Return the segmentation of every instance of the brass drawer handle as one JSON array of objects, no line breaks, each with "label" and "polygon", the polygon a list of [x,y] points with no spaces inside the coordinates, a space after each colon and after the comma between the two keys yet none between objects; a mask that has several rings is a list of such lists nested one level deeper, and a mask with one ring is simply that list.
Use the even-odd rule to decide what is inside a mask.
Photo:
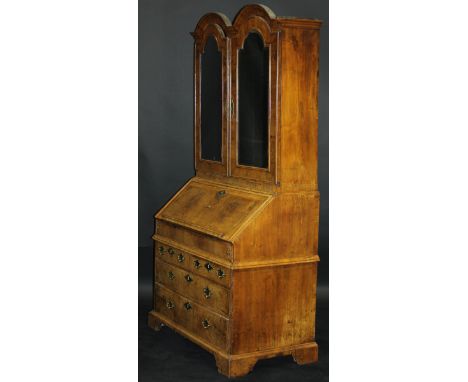
[{"label": "brass drawer handle", "polygon": [[184,258],[183,254],[180,253],[178,256],[178,260],[179,262],[183,262],[185,260],[185,256]]},{"label": "brass drawer handle", "polygon": [[174,280],[175,278],[175,276],[172,271],[169,271],[168,274],[168,276],[170,280]]},{"label": "brass drawer handle", "polygon": [[213,269],[213,265],[212,267],[211,263],[207,262],[205,265],[205,268],[209,271],[211,271]]},{"label": "brass drawer handle", "polygon": [[220,279],[221,279],[225,277],[225,273],[222,269],[218,269],[217,274]]},{"label": "brass drawer handle", "polygon": [[203,291],[204,293],[204,295],[206,299],[210,298],[212,294],[209,288],[207,287],[205,287]]},{"label": "brass drawer handle", "polygon": [[167,301],[166,305],[168,309],[174,309],[175,306],[173,302],[169,301]]},{"label": "brass drawer handle", "polygon": [[195,268],[198,268],[196,269],[200,268],[200,264],[201,265],[199,260],[194,260],[194,264]]},{"label": "brass drawer handle", "polygon": [[159,246],[159,251],[162,255],[164,251],[164,247],[163,246]]},{"label": "brass drawer handle", "polygon": [[172,256],[174,253],[174,249],[170,247],[168,249],[168,253]]},{"label": "brass drawer handle", "polygon": [[194,281],[193,280],[189,274],[185,275],[185,280],[190,283],[190,282]]},{"label": "brass drawer handle", "polygon": [[192,307],[190,303],[188,302],[187,301],[184,305],[184,307],[187,311],[191,309],[192,309]]},{"label": "brass drawer handle", "polygon": [[207,328],[211,327],[211,325],[208,320],[209,319],[206,319],[202,320],[202,325],[204,329],[209,329]]}]

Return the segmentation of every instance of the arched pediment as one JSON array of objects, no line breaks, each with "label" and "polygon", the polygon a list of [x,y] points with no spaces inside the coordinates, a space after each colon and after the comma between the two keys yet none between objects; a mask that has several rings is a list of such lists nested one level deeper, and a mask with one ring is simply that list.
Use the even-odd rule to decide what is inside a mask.
[{"label": "arched pediment", "polygon": [[233,23],[234,27],[244,24],[247,20],[251,18],[258,17],[264,19],[272,29],[276,24],[276,15],[271,9],[264,5],[260,4],[250,4],[252,5],[247,5],[242,8],[237,14],[234,19]]},{"label": "arched pediment", "polygon": [[204,31],[208,28],[216,28],[223,37],[226,37],[228,33],[228,29],[230,28],[232,24],[227,16],[221,13],[217,12],[213,12],[205,15],[200,19],[192,35],[196,38],[200,38],[203,34],[204,36]]}]

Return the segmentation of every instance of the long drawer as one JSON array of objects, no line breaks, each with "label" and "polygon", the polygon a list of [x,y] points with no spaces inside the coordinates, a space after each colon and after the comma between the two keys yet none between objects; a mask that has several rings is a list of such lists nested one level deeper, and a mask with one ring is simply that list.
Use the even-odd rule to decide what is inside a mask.
[{"label": "long drawer", "polygon": [[222,261],[232,262],[232,244],[223,240],[218,239],[211,236],[188,229],[179,225],[170,223],[157,218],[155,234],[153,237],[154,240],[163,239],[167,239],[181,244],[189,248],[197,248],[198,251],[209,254],[212,257],[218,258]]},{"label": "long drawer", "polygon": [[156,258],[155,263],[155,281],[166,286],[170,289],[195,301],[213,310],[218,311],[225,315],[229,315],[229,290],[202,277],[178,267],[167,263]]},{"label": "long drawer", "polygon": [[223,350],[227,350],[227,332],[228,320],[220,315],[209,311],[198,304],[184,297],[177,294],[161,285],[156,282],[155,287],[154,302],[156,311],[186,329],[194,335],[207,341],[211,344]]},{"label": "long drawer", "polygon": [[155,252],[155,256],[168,263],[175,265],[188,271],[216,282],[229,288],[231,279],[231,273],[230,269],[213,261],[204,259],[200,257],[191,254],[174,246],[168,245],[157,240],[154,248]]}]

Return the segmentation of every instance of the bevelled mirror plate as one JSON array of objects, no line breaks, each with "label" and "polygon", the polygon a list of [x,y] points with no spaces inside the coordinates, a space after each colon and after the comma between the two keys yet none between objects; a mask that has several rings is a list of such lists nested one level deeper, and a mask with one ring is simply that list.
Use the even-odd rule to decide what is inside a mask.
[{"label": "bevelled mirror plate", "polygon": [[201,97],[200,101],[201,107],[201,158],[207,160],[222,162],[222,157],[221,153],[222,147],[222,55],[218,48],[217,43],[214,37],[210,36],[207,40],[201,58]]},{"label": "bevelled mirror plate", "polygon": [[269,140],[268,125],[269,63],[269,48],[265,47],[261,36],[258,33],[250,32],[246,38],[242,47],[238,53],[238,160],[238,164],[262,168],[268,168],[268,144]]}]

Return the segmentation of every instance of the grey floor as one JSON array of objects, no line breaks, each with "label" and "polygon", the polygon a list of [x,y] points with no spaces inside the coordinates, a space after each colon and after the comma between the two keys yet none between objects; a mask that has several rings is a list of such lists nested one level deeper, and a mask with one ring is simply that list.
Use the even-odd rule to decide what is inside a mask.
[{"label": "grey floor", "polygon": [[[212,355],[164,326],[159,332],[152,331],[147,325],[147,314],[151,309],[152,305],[151,276],[151,249],[141,249],[139,258],[140,278],[139,293],[139,382],[186,382],[230,381],[229,379],[219,374]],[[319,345],[319,362],[312,365],[300,366],[296,364],[290,356],[260,361],[256,364],[252,372],[245,377],[234,379],[238,381],[267,381],[272,382],[307,381],[322,382],[328,380],[328,288],[319,286],[317,300],[317,313],[316,340]]]}]

